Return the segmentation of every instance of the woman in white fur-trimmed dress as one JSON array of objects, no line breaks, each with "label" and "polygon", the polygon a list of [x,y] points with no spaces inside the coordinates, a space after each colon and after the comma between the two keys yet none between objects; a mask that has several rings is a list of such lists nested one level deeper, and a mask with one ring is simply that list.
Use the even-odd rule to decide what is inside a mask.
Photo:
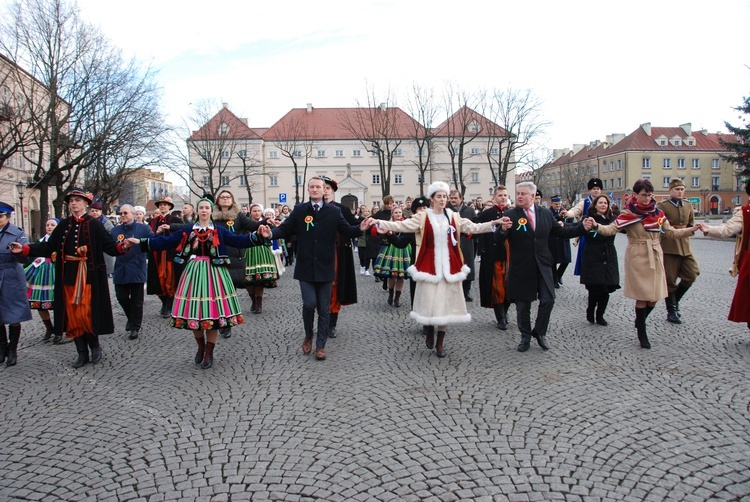
[{"label": "woman in white fur-trimmed dress", "polygon": [[[417,283],[414,302],[410,316],[422,325],[427,326],[426,345],[430,350],[435,346],[437,356],[441,358],[447,356],[443,347],[447,324],[471,322],[471,317],[466,308],[463,291],[462,282],[470,271],[462,255],[460,245],[461,233],[472,234],[488,233],[493,231],[493,227],[500,224],[500,220],[477,224],[468,219],[460,217],[458,213],[446,208],[450,187],[445,182],[434,182],[428,188],[428,196],[431,201],[431,208],[403,221],[378,221],[379,232],[395,231],[415,234],[417,246],[416,261],[406,270]],[[437,343],[435,343],[435,331],[437,331]]]}]

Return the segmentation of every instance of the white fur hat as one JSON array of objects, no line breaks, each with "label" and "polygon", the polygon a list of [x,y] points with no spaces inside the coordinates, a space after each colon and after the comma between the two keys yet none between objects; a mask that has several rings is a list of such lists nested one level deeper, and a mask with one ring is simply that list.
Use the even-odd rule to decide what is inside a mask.
[{"label": "white fur hat", "polygon": [[274,208],[269,207],[264,210],[262,214],[265,216],[268,214],[272,215],[270,216],[275,216],[275,212]]},{"label": "white fur hat", "polygon": [[444,191],[447,196],[450,192],[450,188],[448,184],[444,182],[440,181],[436,181],[429,185],[427,192],[427,195],[430,199],[436,191]]}]

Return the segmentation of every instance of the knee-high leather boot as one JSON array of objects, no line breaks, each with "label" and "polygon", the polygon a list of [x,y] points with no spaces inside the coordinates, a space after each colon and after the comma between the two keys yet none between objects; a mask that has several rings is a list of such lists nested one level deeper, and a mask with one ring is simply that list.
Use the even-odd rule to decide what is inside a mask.
[{"label": "knee-high leather boot", "polygon": [[201,364],[203,360],[205,352],[206,344],[205,338],[202,334],[200,338],[197,337],[195,338],[198,345],[198,350],[195,356],[194,360],[195,364]]},{"label": "knee-high leather boot", "polygon": [[493,306],[493,308],[497,323],[497,328],[501,330],[507,330],[507,318],[506,309],[504,304],[497,304]]},{"label": "knee-high leather boot", "polygon": [[598,299],[595,293],[589,290],[588,295],[588,304],[586,312],[586,317],[589,323],[595,323],[595,311]]},{"label": "knee-high leather boot", "polygon": [[211,342],[206,342],[204,357],[201,366],[202,369],[207,369],[212,367],[213,361],[213,355],[215,344]]},{"label": "knee-high leather boot", "polygon": [[607,321],[603,317],[607,307],[609,300],[609,294],[605,291],[599,295],[596,312],[596,323],[602,326],[606,326],[608,325]]},{"label": "knee-high leather boot", "polygon": [[679,305],[680,301],[684,295],[692,285],[692,283],[687,285],[682,281],[678,284],[674,294],[674,303],[677,316],[681,318],[681,313]]},{"label": "knee-high leather boot", "polygon": [[444,349],[444,343],[445,331],[438,331],[437,333],[436,354],[438,358],[442,358],[446,357],[446,353]]},{"label": "knee-high leather boot", "polygon": [[8,344],[7,334],[6,330],[5,325],[0,325],[0,363],[4,362],[7,356]]},{"label": "knee-high leather boot", "polygon": [[647,336],[646,328],[647,308],[635,308],[635,312],[636,316],[635,325],[637,329],[637,333],[638,339],[642,348],[649,349],[651,348],[651,346]]},{"label": "knee-high leather boot", "polygon": [[431,326],[427,326],[427,329],[425,342],[428,349],[433,349],[434,347],[434,331],[435,327],[430,325]]},{"label": "knee-high leather boot", "polygon": [[92,364],[96,364],[100,362],[103,356],[103,352],[100,346],[99,341],[99,337],[95,334],[88,333],[85,335],[88,346],[91,350],[91,360]]},{"label": "knee-high leather boot", "polygon": [[85,334],[84,334],[74,338],[76,349],[78,356],[77,360],[73,363],[72,368],[79,368],[85,366],[89,361],[89,356],[88,347]]},{"label": "knee-high leather boot", "polygon": [[18,344],[20,337],[21,328],[20,324],[16,325],[9,325],[9,341],[7,349],[7,358],[6,365],[7,367],[14,366],[17,360],[17,350]]}]

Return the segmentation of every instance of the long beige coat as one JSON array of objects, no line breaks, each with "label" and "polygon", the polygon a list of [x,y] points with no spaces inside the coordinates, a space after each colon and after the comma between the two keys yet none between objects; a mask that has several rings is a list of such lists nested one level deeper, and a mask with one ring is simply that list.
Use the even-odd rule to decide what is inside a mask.
[{"label": "long beige coat", "polygon": [[720,226],[714,227],[709,227],[708,236],[720,238],[728,238],[737,235],[733,262],[729,272],[732,277],[736,277],[739,273],[739,258],[743,245],[744,236],[742,232],[743,228],[743,217],[742,206],[737,206],[734,211],[732,218],[728,221]]},{"label": "long beige coat", "polygon": [[[649,302],[659,301],[667,297],[668,293],[666,277],[664,269],[661,241],[662,236],[669,239],[681,238],[693,235],[693,228],[674,229],[665,218],[663,226],[664,233],[647,231],[640,222],[624,227],[627,233],[628,243],[625,254],[624,269],[624,296],[631,299]],[[618,231],[617,226],[613,223],[605,226],[601,224],[596,231],[606,236],[615,235]]]}]

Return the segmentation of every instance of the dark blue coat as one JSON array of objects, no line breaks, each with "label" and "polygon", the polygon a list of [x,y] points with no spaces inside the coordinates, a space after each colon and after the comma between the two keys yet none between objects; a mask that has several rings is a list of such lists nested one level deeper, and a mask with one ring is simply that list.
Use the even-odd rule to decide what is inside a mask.
[{"label": "dark blue coat", "polygon": [[[335,275],[336,239],[337,232],[341,232],[345,236],[351,238],[361,236],[362,232],[359,227],[348,223],[337,205],[324,203],[317,216],[313,217],[313,209],[310,201],[295,206],[288,218],[283,221],[279,227],[272,229],[272,239],[286,238],[291,235],[296,235],[297,257],[297,263],[295,267],[294,278],[301,281],[310,282],[333,282]],[[308,224],[305,220],[308,216],[313,219]]]},{"label": "dark blue coat", "polygon": [[[116,258],[113,274],[113,284],[126,284],[145,283],[147,280],[147,256],[143,253],[134,245],[128,252]],[[114,227],[110,232],[114,240],[121,241],[131,237],[142,238],[155,236],[150,227],[151,226],[141,223],[133,222],[129,224],[120,224]]]},{"label": "dark blue coat", "polygon": [[0,324],[13,324],[31,320],[32,316],[27,298],[27,286],[24,271],[18,256],[11,253],[7,248],[8,244],[15,242],[28,245],[28,239],[24,231],[15,225],[8,223],[0,236]]}]

